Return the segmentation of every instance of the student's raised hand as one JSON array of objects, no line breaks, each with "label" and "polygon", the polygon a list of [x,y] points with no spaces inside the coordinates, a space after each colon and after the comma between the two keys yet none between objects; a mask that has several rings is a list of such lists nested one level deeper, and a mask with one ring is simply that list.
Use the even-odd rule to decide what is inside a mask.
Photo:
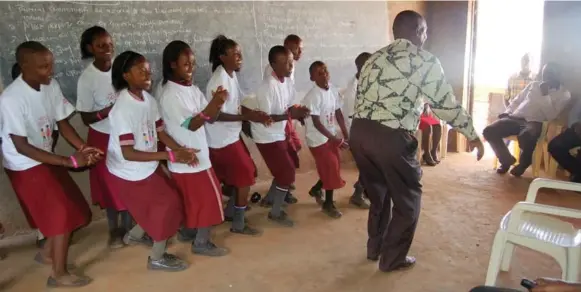
[{"label": "student's raised hand", "polygon": [[542,278],[535,280],[537,286],[532,289],[531,292],[577,292],[581,291],[581,285],[574,283],[569,283],[561,280],[545,278]]},{"label": "student's raised hand", "polygon": [[220,86],[215,90],[217,91],[212,91],[212,101],[216,106],[220,107],[225,103],[229,96],[229,94],[227,90],[226,90],[221,86]]},{"label": "student's raised hand", "polygon": [[475,148],[477,151],[477,161],[480,161],[482,158],[484,154],[484,146],[480,138],[478,138],[469,142],[469,150],[472,152]]}]

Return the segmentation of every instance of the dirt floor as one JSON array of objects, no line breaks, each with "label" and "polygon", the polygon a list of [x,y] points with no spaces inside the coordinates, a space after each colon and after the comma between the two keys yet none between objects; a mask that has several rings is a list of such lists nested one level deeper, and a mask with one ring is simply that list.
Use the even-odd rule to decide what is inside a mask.
[{"label": "dirt floor", "polygon": [[[440,166],[424,169],[424,192],[422,213],[411,254],[417,257],[418,265],[409,271],[386,274],[378,271],[376,263],[367,261],[365,252],[367,212],[348,207],[347,200],[357,176],[355,167],[345,167],[344,176],[349,184],[340,191],[337,200],[344,213],[343,219],[335,220],[325,217],[306,193],[317,177],[315,173],[299,174],[296,194],[300,200],[299,204],[290,207],[289,212],[298,223],[293,229],[276,228],[266,220],[266,209],[254,207],[249,216],[251,221],[265,230],[261,238],[250,238],[229,234],[226,223],[217,228],[214,236],[216,243],[232,249],[231,255],[221,258],[208,258],[190,255],[189,245],[174,242],[169,251],[186,258],[192,264],[188,270],[178,273],[151,272],[146,270],[147,248],[133,247],[111,252],[106,249],[106,223],[102,221],[93,224],[79,235],[79,242],[72,247],[71,260],[86,274],[94,278],[93,284],[73,291],[214,291],[309,292],[366,291],[414,292],[419,291],[466,291],[484,281],[492,239],[501,218],[517,201],[524,199],[530,178],[517,179],[495,174],[490,159],[478,162],[469,154],[451,154]],[[50,270],[33,262],[35,248],[31,246],[9,248],[9,257],[0,263],[0,291],[45,291],[45,283]],[[521,277],[533,278],[544,276],[560,277],[560,269],[550,258],[524,249],[517,249],[512,271],[499,277],[499,285],[518,288]],[[540,197],[540,202],[581,209],[581,196],[567,192],[545,192]],[[263,182],[256,190],[264,193],[269,185]]]}]

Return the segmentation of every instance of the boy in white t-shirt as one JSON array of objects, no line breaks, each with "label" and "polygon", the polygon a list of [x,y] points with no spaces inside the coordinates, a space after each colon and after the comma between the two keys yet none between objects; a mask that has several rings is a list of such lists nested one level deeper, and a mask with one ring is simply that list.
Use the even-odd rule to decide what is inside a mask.
[{"label": "boy in white t-shirt", "polygon": [[[66,263],[71,232],[89,223],[91,212],[80,190],[68,173],[67,168],[78,168],[92,164],[99,159],[102,152],[85,144],[68,121],[75,108],[63,96],[57,82],[51,82],[53,61],[53,54],[39,42],[29,41],[19,45],[16,51],[17,60],[22,73],[3,93],[0,99],[0,113],[2,129],[2,142],[3,163],[13,188],[22,206],[31,227],[37,227],[47,238],[41,262],[52,263],[52,273],[47,282],[48,287],[75,287],[87,285],[91,282],[90,278],[69,273]],[[62,135],[78,152],[68,157],[52,153],[52,132],[57,122]]]},{"label": "boy in white t-shirt", "polygon": [[[326,65],[320,61],[316,61],[309,67],[310,78],[316,84],[308,93],[303,100],[303,105],[310,109],[311,115],[306,120],[306,137],[307,143],[315,161],[316,166],[320,179],[317,184],[322,186],[325,191],[325,200],[322,207],[323,212],[333,218],[339,218],[342,214],[337,209],[334,203],[333,198],[334,190],[342,188],[345,184],[340,174],[340,157],[339,150],[348,148],[347,142],[348,138],[348,134],[341,109],[341,103],[338,92],[329,83],[329,74]],[[335,125],[335,120],[339,125],[344,138],[341,138],[337,133]]]},{"label": "boy in white t-shirt", "polygon": [[[299,104],[300,101],[296,92],[295,83],[295,66],[302,56],[303,44],[302,40],[298,35],[290,34],[285,38],[283,46],[291,52],[293,56],[293,67],[290,74],[289,81],[287,84],[291,93],[291,104]],[[296,167],[298,169],[300,164],[298,152],[300,151],[302,147],[300,139],[295,129],[297,122],[287,123],[285,130],[286,132],[287,138],[291,143],[291,147],[290,152]],[[268,80],[273,73],[272,65],[269,62],[264,69],[263,80]],[[284,202],[291,204],[297,203],[298,199],[289,192]],[[264,206],[268,206],[272,205],[272,199],[268,196],[260,203]],[[294,184],[290,186],[290,191],[295,190]],[[271,189],[275,187],[275,182],[273,181],[271,185]]]},{"label": "boy in white t-shirt", "polygon": [[[348,133],[350,132],[351,124],[352,120],[352,116],[354,112],[355,102],[357,91],[358,78],[361,70],[366,61],[368,60],[371,54],[367,52],[364,52],[356,57],[355,62],[357,72],[353,78],[349,81],[348,85],[345,89],[341,94],[343,101],[343,113],[346,118],[345,120]],[[354,205],[363,209],[369,209],[369,203],[364,199],[365,194],[364,189],[359,179],[354,185],[354,192],[350,200],[350,204]]]},{"label": "boy in white t-shirt", "polygon": [[294,183],[296,165],[289,150],[291,146],[285,131],[287,123],[293,120],[305,118],[309,112],[307,108],[300,106],[292,106],[291,99],[292,94],[288,84],[293,65],[292,53],[282,46],[274,46],[269,52],[269,61],[273,69],[273,73],[261,86],[257,91],[256,102],[258,110],[267,113],[273,122],[270,126],[254,122],[251,124],[252,136],[266,164],[274,178],[275,185],[266,196],[272,198],[272,208],[268,215],[269,219],[284,226],[291,226],[295,224],[282,209],[282,205],[289,191],[289,187]]}]

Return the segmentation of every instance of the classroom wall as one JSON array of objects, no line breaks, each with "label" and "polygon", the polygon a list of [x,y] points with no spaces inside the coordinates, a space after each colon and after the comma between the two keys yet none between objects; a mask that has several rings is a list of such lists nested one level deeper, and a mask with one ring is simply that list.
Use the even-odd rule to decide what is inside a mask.
[{"label": "classroom wall", "polygon": [[[27,235],[23,238],[32,239],[33,237],[16,198],[5,172],[1,169],[0,174],[0,220],[4,225],[6,229],[6,235]],[[391,22],[395,16],[397,12],[408,9],[413,9],[422,13],[424,6],[421,1],[389,1],[387,5],[390,21],[387,25],[391,28]],[[305,172],[314,171],[314,162],[304,140],[304,127],[296,127],[303,142],[303,149],[300,153],[301,168],[297,172]],[[247,144],[258,169],[258,181],[268,181],[272,178],[267,168],[254,144],[251,142]],[[83,192],[87,200],[90,202],[90,195],[88,177],[88,172],[70,173]],[[80,116],[76,115],[71,120],[72,124],[83,138],[87,136],[87,128],[82,123]],[[73,152],[72,148],[63,140],[59,140],[57,147],[57,153],[68,154]],[[95,220],[103,218],[103,212],[97,208],[93,208],[93,220]],[[348,152],[344,152],[342,159],[344,163],[352,163],[352,157]],[[393,39],[390,32],[389,40]],[[304,95],[304,92],[300,92],[299,95]]]}]

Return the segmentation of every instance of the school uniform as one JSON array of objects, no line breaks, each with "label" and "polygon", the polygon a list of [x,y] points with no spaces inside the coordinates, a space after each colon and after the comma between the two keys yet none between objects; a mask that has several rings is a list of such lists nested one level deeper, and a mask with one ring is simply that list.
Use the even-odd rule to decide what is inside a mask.
[{"label": "school uniform", "polygon": [[[289,146],[288,150],[290,155],[297,170],[300,166],[299,156],[298,153],[302,147],[301,141],[299,136],[295,128],[295,122],[289,119],[289,123],[286,123],[285,132]],[[295,74],[295,68],[293,65],[293,69],[289,78],[287,78],[288,82],[285,82],[285,86],[287,86],[290,93],[290,104],[296,104],[300,103],[297,96],[295,85],[294,72]],[[263,77],[263,81],[267,81],[273,76],[274,72],[270,64],[268,64],[265,68]]]},{"label": "school uniform", "polygon": [[202,126],[193,132],[188,128],[191,118],[200,113],[208,104],[204,96],[196,85],[185,86],[169,81],[165,85],[160,97],[160,106],[162,115],[166,125],[167,132],[182,146],[200,150],[196,155],[200,164],[193,166],[169,162],[168,167],[172,177],[182,197],[185,213],[185,227],[190,228],[200,228],[213,226],[222,223],[224,219],[221,200],[222,196],[220,183],[213,170],[210,160],[209,149],[206,137],[205,126]]},{"label": "school uniform", "polygon": [[[267,126],[260,123],[251,123],[251,128],[253,139],[274,179],[280,185],[284,185],[289,186],[294,183],[296,165],[289,151],[290,144],[287,138],[285,130],[287,126],[288,120],[283,120]],[[258,90],[256,96],[256,103],[257,109],[271,115],[279,115],[286,114],[291,104],[292,93],[289,86],[290,79],[286,78],[282,82],[272,75],[266,79]]]},{"label": "school uniform", "polygon": [[19,153],[16,149],[10,135],[26,137],[30,145],[48,152],[52,152],[52,133],[56,122],[67,118],[74,112],[74,108],[63,96],[58,83],[54,80],[47,86],[42,85],[39,92],[30,87],[20,76],[13,83],[9,85],[0,97],[0,114],[2,122],[2,141],[3,165],[31,228],[38,228],[46,238],[68,233],[89,223],[91,212],[81,192],[64,167],[44,164]]},{"label": "school uniform", "polygon": [[[205,125],[207,136],[211,162],[220,181],[228,185],[240,188],[252,186],[255,182],[255,178],[254,174],[256,169],[246,146],[241,140],[242,122],[223,122],[217,121],[213,123]],[[243,96],[235,71],[231,78],[223,67],[219,65],[213,73],[207,85],[206,97],[209,102],[213,97],[212,93],[220,86],[227,90],[229,95],[220,112],[231,114],[240,114],[241,100]]]},{"label": "school uniform", "polygon": [[183,211],[180,198],[170,179],[162,172],[158,161],[139,162],[126,160],[123,156],[121,146],[133,146],[137,151],[152,152],[157,152],[157,132],[163,131],[165,127],[160,115],[156,101],[147,93],[143,91],[143,100],[138,99],[126,89],[119,92],[118,98],[109,115],[111,133],[106,161],[106,166],[111,175],[110,183],[111,189],[117,193],[122,202],[133,216],[138,225],[142,227],[151,237],[155,241],[163,241],[174,235],[180,226],[183,216]]},{"label": "school uniform", "polygon": [[[108,178],[110,175],[106,166],[106,158],[110,135],[110,126],[109,119],[105,118],[95,123],[89,125],[87,144],[102,150],[105,154],[104,159],[96,163],[89,171],[90,184],[92,203],[104,209],[113,209],[117,211],[122,211],[126,210],[118,196],[110,187],[110,183]],[[118,95],[112,85],[111,70],[107,72],[103,72],[98,69],[91,63],[85,69],[79,78],[77,85],[77,94],[76,109],[80,112],[96,112],[108,107],[115,103]]]},{"label": "school uniform", "polygon": [[310,150],[314,158],[318,174],[322,183],[322,188],[326,190],[333,190],[341,188],[345,185],[345,181],[341,178],[340,171],[340,159],[339,148],[340,144],[334,143],[321,133],[314,125],[312,116],[318,116],[322,124],[332,135],[336,135],[336,129],[335,122],[336,120],[335,111],[341,109],[341,105],[338,93],[335,88],[331,87],[327,90],[315,85],[307,94],[303,101],[303,105],[310,109],[311,115],[305,120],[306,128],[306,140]]}]

